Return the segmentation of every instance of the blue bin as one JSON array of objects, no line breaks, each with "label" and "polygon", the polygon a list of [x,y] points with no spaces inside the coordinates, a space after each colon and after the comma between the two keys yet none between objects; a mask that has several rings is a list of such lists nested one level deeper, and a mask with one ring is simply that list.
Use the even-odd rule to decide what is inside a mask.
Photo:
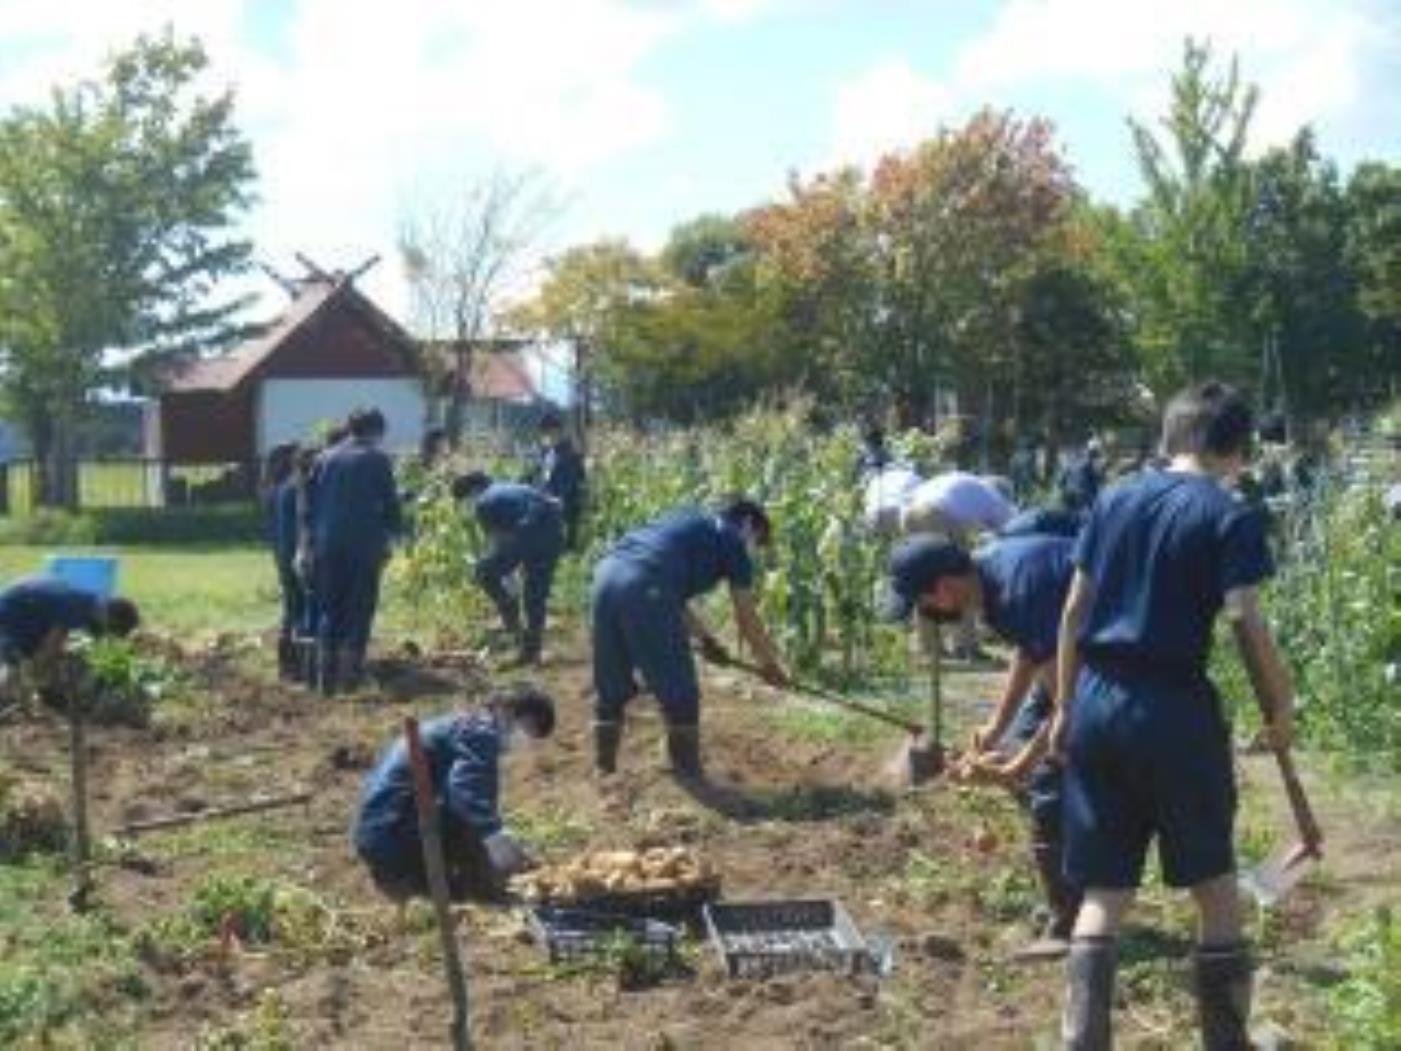
[{"label": "blue bin", "polygon": [[45,574],[64,581],[75,588],[94,594],[102,598],[109,598],[115,593],[116,587],[118,559],[110,556],[65,556],[49,555],[45,562]]}]

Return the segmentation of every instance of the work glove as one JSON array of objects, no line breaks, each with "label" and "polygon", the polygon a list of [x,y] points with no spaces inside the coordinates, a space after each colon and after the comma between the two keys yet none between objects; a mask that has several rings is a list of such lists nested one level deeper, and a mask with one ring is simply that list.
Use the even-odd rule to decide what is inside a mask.
[{"label": "work glove", "polygon": [[529,859],[522,847],[510,834],[503,830],[486,837],[484,845],[493,868],[503,875],[508,876],[521,871],[530,865]]},{"label": "work glove", "polygon": [[699,648],[701,655],[707,662],[720,666],[725,666],[732,663],[732,658],[725,646],[712,636],[706,635],[699,639]]}]

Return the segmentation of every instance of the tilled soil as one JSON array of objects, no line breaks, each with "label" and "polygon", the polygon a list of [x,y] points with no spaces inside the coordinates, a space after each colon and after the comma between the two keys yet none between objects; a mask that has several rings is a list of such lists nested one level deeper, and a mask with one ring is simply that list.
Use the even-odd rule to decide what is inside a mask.
[{"label": "tilled soil", "polygon": [[[730,980],[710,943],[693,934],[675,971],[638,989],[612,966],[553,966],[527,937],[519,911],[475,906],[458,909],[459,933],[468,965],[473,1033],[479,1046],[510,1048],[649,1048],[1026,1047],[1054,1037],[1060,991],[1057,965],[1012,966],[1009,951],[1029,936],[1036,896],[1017,807],[1003,791],[957,789],[942,781],[915,791],[900,790],[883,772],[902,743],[898,730],[865,746],[780,732],[771,714],[790,701],[774,691],[713,675],[703,708],[709,789],[688,791],[663,771],[656,706],[643,696],[633,704],[619,774],[603,783],[593,776],[583,643],[568,639],[536,677],[557,697],[560,721],[553,740],[507,759],[503,798],[507,819],[551,859],[582,851],[686,843],[719,868],[726,900],[837,897],[861,929],[894,940],[894,972],[883,978],[800,973],[761,980]],[[424,716],[479,699],[493,678],[474,655],[387,655],[378,666],[382,681],[352,697],[327,700],[269,680],[264,649],[227,639],[209,648],[163,644],[204,700],[195,719],[144,730],[94,728],[90,737],[93,828],[99,834],[131,821],[305,787],[314,793],[309,805],[205,825],[202,832],[148,833],[135,842],[140,861],[98,869],[98,898],[121,922],[132,926],[187,908],[195,887],[214,873],[257,875],[311,890],[360,936],[312,956],[225,939],[195,962],[151,961],[152,996],[140,1047],[191,1047],[197,1034],[225,1026],[249,1030],[272,989],[293,1047],[396,1048],[445,1046],[450,1009],[431,925],[380,900],[349,848],[347,831],[364,771],[410,713]],[[1182,961],[1166,958],[1148,964],[1165,977],[1135,1006],[1131,984],[1119,1022],[1125,1045],[1180,1046],[1190,1032],[1190,1002],[1176,977]],[[47,715],[6,726],[4,758],[31,778],[64,780],[67,764],[66,728]],[[1298,941],[1318,936],[1338,892],[1304,888],[1278,921]],[[985,670],[949,675],[950,706],[955,712],[993,694],[999,677]],[[1144,922],[1181,926],[1180,913],[1149,909]]]}]

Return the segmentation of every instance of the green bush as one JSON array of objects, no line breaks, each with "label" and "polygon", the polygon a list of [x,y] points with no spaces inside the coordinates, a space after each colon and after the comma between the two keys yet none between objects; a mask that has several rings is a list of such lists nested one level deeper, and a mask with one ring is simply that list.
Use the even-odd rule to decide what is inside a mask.
[{"label": "green bush", "polygon": [[1331,991],[1331,1005],[1336,1027],[1333,1046],[1351,1051],[1379,1051],[1401,1047],[1401,929],[1388,908],[1375,912],[1363,926],[1345,940],[1349,977]]},{"label": "green bush", "polygon": [[0,518],[0,544],[79,546],[100,544],[119,545],[192,545],[260,542],[267,536],[263,513],[253,504],[193,508],[113,508],[72,513],[43,509],[31,513]]}]

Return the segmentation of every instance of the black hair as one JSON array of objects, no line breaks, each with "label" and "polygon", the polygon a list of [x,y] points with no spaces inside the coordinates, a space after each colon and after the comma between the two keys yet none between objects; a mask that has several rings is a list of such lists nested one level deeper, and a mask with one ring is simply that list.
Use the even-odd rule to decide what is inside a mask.
[{"label": "black hair", "polygon": [[478,470],[468,472],[455,478],[452,482],[450,490],[454,499],[461,500],[470,498],[490,486],[493,480],[490,475],[483,471]]},{"label": "black hair", "polygon": [[351,412],[347,422],[349,433],[356,438],[372,438],[384,435],[387,425],[384,415],[377,407],[361,407]]},{"label": "black hair", "polygon": [[884,445],[886,437],[883,427],[878,424],[870,424],[863,430],[862,439],[864,443],[870,446],[879,447]]},{"label": "black hair", "polygon": [[541,418],[538,425],[539,430],[544,431],[556,431],[563,430],[564,426],[563,418],[558,412],[548,411]]},{"label": "black hair", "polygon": [[1251,410],[1245,398],[1234,388],[1216,381],[1209,381],[1180,392],[1169,403],[1164,413],[1160,451],[1166,456],[1195,455],[1229,456],[1249,453],[1253,423]]},{"label": "black hair", "polygon": [[332,424],[326,431],[324,448],[328,449],[338,444],[342,441],[349,435],[350,431],[348,424],[344,422]]},{"label": "black hair", "polygon": [[761,546],[767,546],[771,536],[771,522],[764,508],[755,500],[745,497],[734,497],[725,502],[720,509],[721,518],[738,528],[747,524],[753,526],[758,541]]},{"label": "black hair", "polygon": [[420,455],[422,459],[428,460],[437,456],[447,439],[447,430],[442,427],[433,427],[426,430],[423,434],[420,441]]},{"label": "black hair", "polygon": [[123,637],[128,635],[138,627],[141,619],[137,606],[129,599],[122,597],[113,597],[105,601],[103,609],[103,628],[105,633]]},{"label": "black hair", "polygon": [[530,722],[535,725],[538,739],[551,736],[556,724],[555,703],[551,696],[531,683],[512,684],[492,692],[487,699],[488,706],[504,710],[517,722]]},{"label": "black hair", "polygon": [[265,483],[270,486],[277,486],[284,482],[292,472],[298,452],[298,445],[294,442],[285,442],[272,447],[267,454],[265,462]]}]

